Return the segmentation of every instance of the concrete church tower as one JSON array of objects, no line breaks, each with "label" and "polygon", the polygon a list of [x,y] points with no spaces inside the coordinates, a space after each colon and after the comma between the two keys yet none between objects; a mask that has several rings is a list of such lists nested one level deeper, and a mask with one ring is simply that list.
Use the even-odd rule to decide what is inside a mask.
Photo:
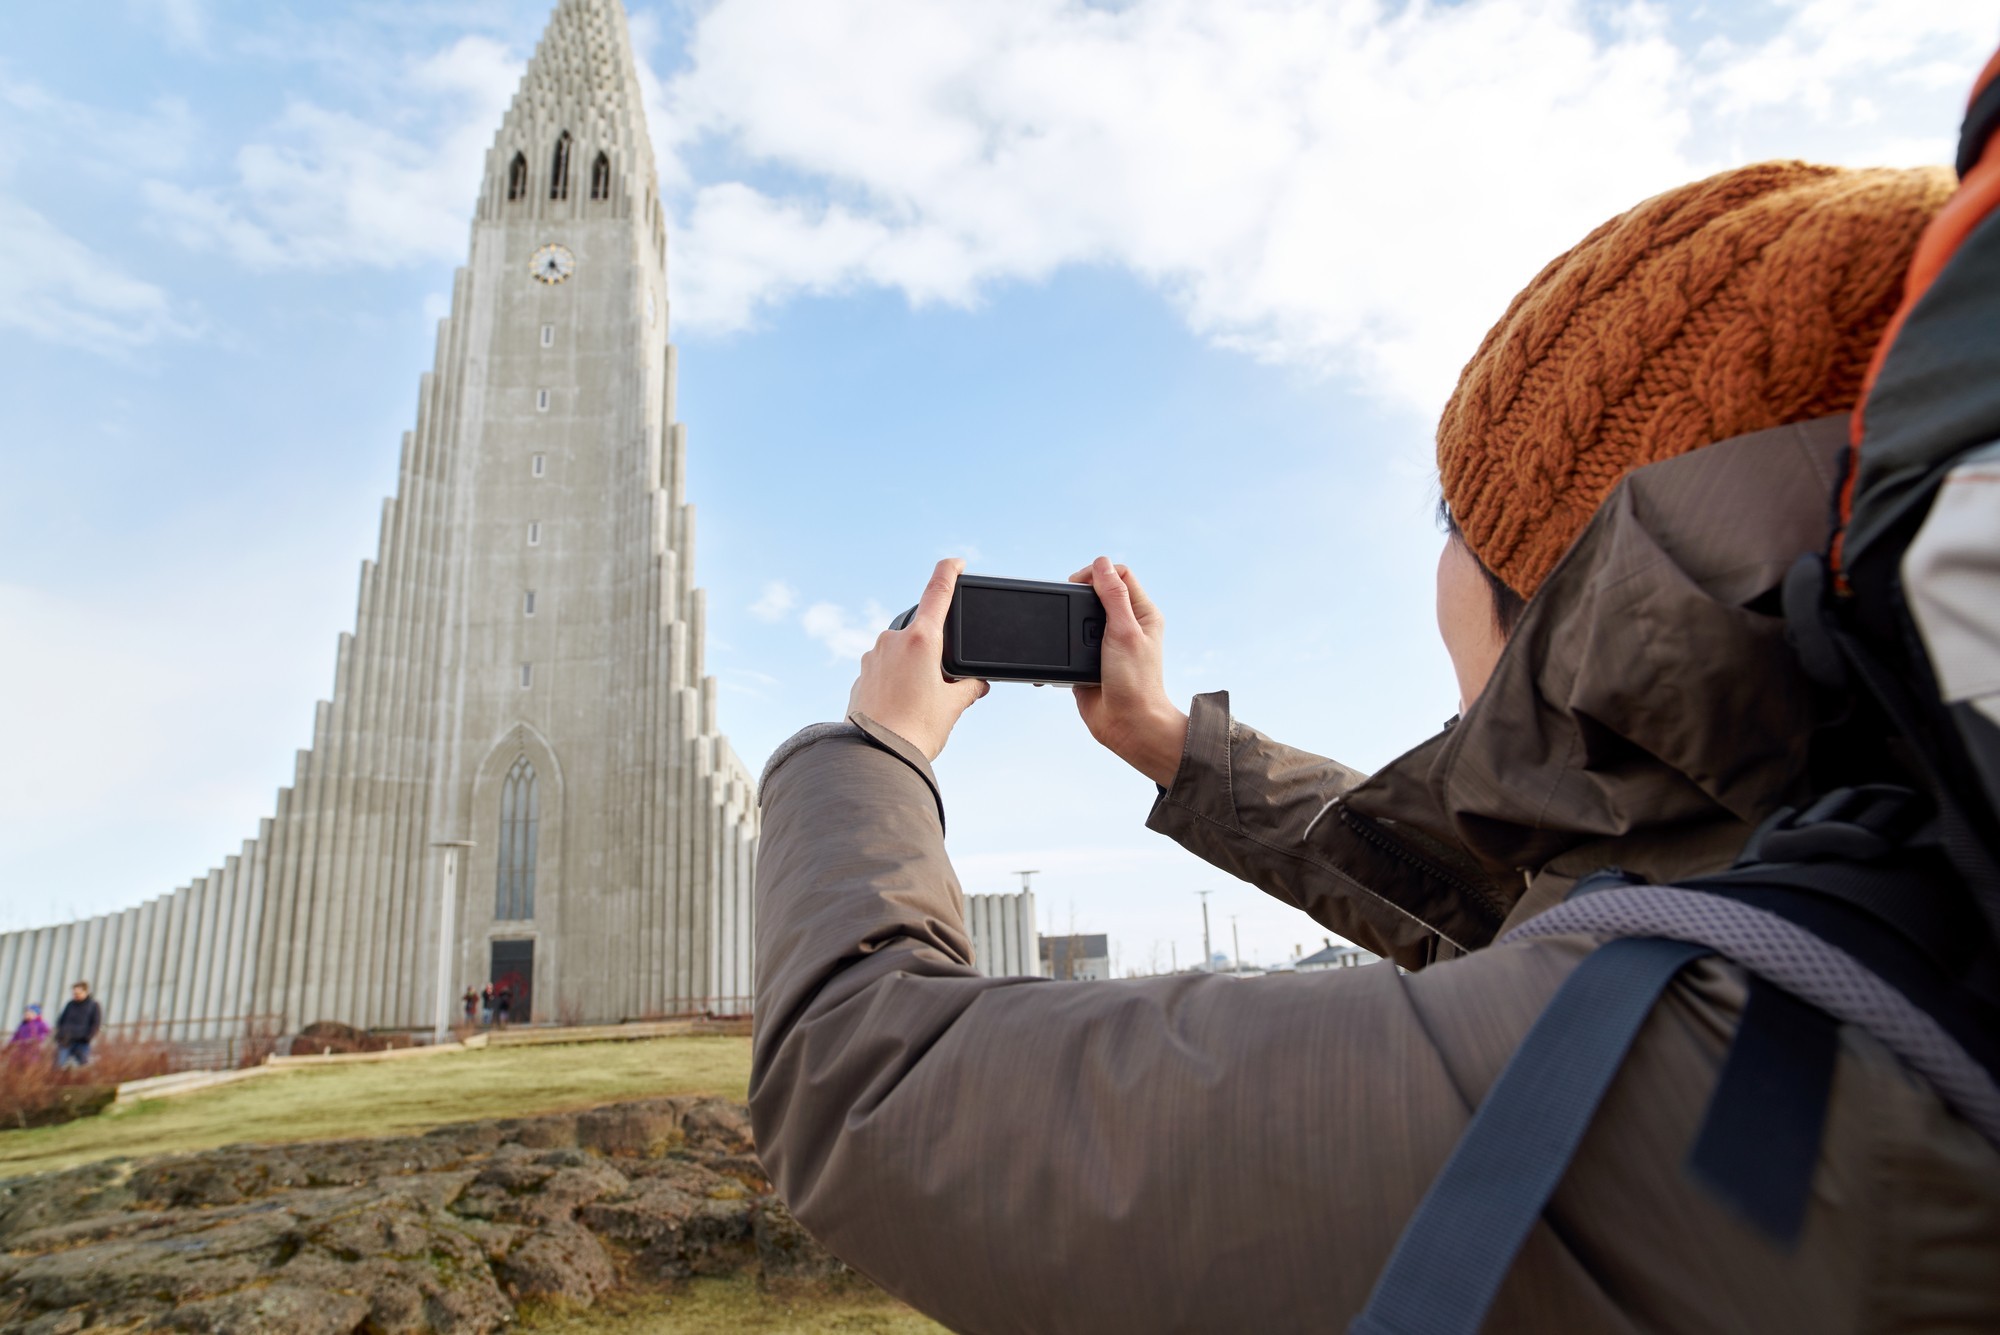
[{"label": "concrete church tower", "polygon": [[749,1010],[756,809],[752,780],[717,729],[714,680],[703,676],[704,593],[693,586],[694,513],[685,496],[685,431],[673,421],[674,357],[666,338],[666,233],[625,17],[617,0],[560,0],[489,153],[470,246],[402,454],[398,494],[384,506],[378,559],[363,564],[355,632],[340,639],[332,700],[318,705],[312,743],[255,839],[195,883],[122,914],[0,938],[0,1010],[61,1000],[71,979],[92,979],[113,1022],[146,1022],[175,1040],[238,1034],[253,1017],[288,1032],[320,1018],[382,1028],[430,1028],[466,988],[505,978],[536,1020],[612,1021],[645,1015]]}]

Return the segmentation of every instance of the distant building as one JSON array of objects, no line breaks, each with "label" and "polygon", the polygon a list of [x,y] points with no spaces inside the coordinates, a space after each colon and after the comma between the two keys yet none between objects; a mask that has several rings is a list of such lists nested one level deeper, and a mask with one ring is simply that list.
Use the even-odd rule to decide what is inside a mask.
[{"label": "distant building", "polygon": [[1030,945],[1036,940],[1033,892],[1021,891],[1012,893],[974,894],[964,896],[966,919],[973,942],[975,968],[988,977],[1009,977],[1042,973]]},{"label": "distant building", "polygon": [[1040,956],[1043,975],[1051,978],[1084,981],[1109,979],[1111,975],[1108,936],[1104,934],[1067,934],[1040,937]]},{"label": "distant building", "polygon": [[1311,972],[1337,968],[1355,967],[1380,962],[1380,957],[1359,947],[1344,943],[1335,945],[1329,937],[1324,948],[1308,956],[1298,959],[1293,967],[1298,972]]}]

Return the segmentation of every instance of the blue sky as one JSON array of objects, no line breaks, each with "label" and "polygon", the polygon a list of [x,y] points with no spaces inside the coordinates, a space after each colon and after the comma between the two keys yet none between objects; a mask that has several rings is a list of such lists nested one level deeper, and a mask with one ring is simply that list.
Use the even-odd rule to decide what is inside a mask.
[{"label": "blue sky", "polygon": [[[1845,0],[1688,6],[1477,0],[1455,5],[919,0],[635,0],[631,8],[670,219],[673,324],[723,724],[753,767],[792,729],[840,712],[857,649],[947,552],[986,572],[1057,578],[1102,551],[1133,564],[1168,613],[1171,690],[1231,689],[1239,716],[1293,743],[1373,768],[1427,735],[1456,703],[1432,621],[1431,426],[1458,366],[1519,284],[1594,223],[1661,187],[1763,156],[1899,163],[1945,160],[1965,89],[2000,29],[1988,5]],[[186,882],[251,834],[304,743],[352,605],[467,227],[482,156],[547,11],[545,0],[357,4],[109,0],[15,12],[0,66],[0,367],[0,635],[11,757],[0,785],[0,930],[121,907]],[[942,761],[955,856],[968,890],[1006,889],[1011,868],[1037,867],[1044,920],[1111,933],[1125,969],[1197,956],[1203,888],[1224,950],[1233,914],[1252,960],[1318,944],[1319,929],[1142,830],[1151,786],[1093,747],[1062,692],[1008,688],[972,711]]]}]

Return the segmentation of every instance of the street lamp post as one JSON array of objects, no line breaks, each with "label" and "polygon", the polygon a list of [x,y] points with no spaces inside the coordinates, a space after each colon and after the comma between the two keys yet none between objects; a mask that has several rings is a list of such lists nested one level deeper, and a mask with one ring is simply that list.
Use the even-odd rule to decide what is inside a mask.
[{"label": "street lamp post", "polygon": [[443,1043],[450,1035],[453,998],[452,982],[458,854],[460,849],[468,849],[474,845],[469,840],[434,841],[432,846],[444,849],[445,861],[440,892],[433,1043]]}]

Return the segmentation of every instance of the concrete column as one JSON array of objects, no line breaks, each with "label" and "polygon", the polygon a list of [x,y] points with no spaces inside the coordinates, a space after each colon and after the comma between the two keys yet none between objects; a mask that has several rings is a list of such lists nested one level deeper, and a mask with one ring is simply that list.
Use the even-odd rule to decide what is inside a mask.
[{"label": "concrete column", "polygon": [[[395,585],[390,573],[380,562],[373,569],[369,632],[372,648],[364,768],[357,783],[357,801],[362,805],[363,835],[359,848],[360,869],[355,879],[363,901],[362,913],[365,951],[359,987],[365,1024],[375,1028],[392,1023],[392,976],[389,962],[400,941],[393,881],[385,862],[385,851],[394,835],[393,717],[396,697],[392,687],[396,662],[398,628],[391,612],[395,602]],[[392,541],[393,516],[385,506],[379,549],[386,558]]]},{"label": "concrete column", "polygon": [[360,894],[348,875],[351,850],[361,834],[356,799],[356,772],[363,764],[363,740],[358,731],[366,698],[368,645],[351,633],[343,635],[333,702],[336,746],[330,795],[334,807],[322,862],[329,901],[328,927],[330,953],[322,968],[321,993],[328,1018],[352,1024],[360,1019],[356,998],[356,977],[363,954]]},{"label": "concrete column", "polygon": [[744,850],[743,902],[744,910],[744,928],[740,947],[741,953],[743,984],[741,990],[742,1010],[747,1013],[752,1009],[756,971],[755,945],[757,928],[757,909],[754,889],[756,861],[761,842],[760,826],[753,826],[753,832]]},{"label": "concrete column", "polygon": [[69,999],[69,987],[76,975],[73,956],[76,939],[76,922],[58,924],[51,945],[49,961],[49,975],[45,990],[56,1011]]},{"label": "concrete column", "polygon": [[443,867],[438,879],[437,938],[437,954],[434,969],[433,1012],[433,1040],[443,1043],[449,1036],[456,998],[453,962],[457,940],[458,879],[462,850],[471,848],[471,843],[454,843],[442,845]]},{"label": "concrete column", "polygon": [[25,1007],[21,996],[20,977],[21,947],[26,934],[16,931],[0,936],[0,1008],[0,1020],[10,1025],[17,1023]]},{"label": "concrete column", "polygon": [[992,930],[998,953],[999,972],[1004,976],[1011,976],[1019,973],[1019,945],[1015,927],[1015,905],[1012,896],[995,894],[991,899]]},{"label": "concrete column", "polygon": [[680,756],[682,747],[677,700],[677,685],[685,652],[685,631],[673,621],[672,609],[677,581],[677,556],[670,548],[656,561],[658,628],[656,632],[659,659],[653,676],[652,724],[656,803],[652,832],[655,851],[654,891],[655,909],[651,931],[652,969],[654,980],[652,1010],[657,1013],[671,1012],[678,979],[674,964],[675,905],[680,885],[678,822],[681,798]]},{"label": "concrete column", "polygon": [[268,818],[260,822],[255,857],[252,866],[251,893],[247,896],[243,935],[243,968],[236,996],[236,1012],[261,1024],[269,1022],[259,1015],[264,986],[259,973],[268,957],[262,947],[273,844],[277,822]]},{"label": "concrete column", "polygon": [[[329,961],[328,936],[333,915],[328,902],[329,844],[334,823],[331,780],[336,742],[333,703],[322,701],[318,705],[311,764],[305,840],[300,852],[300,881],[308,889],[298,908],[305,928],[298,938],[292,987],[294,1022],[301,1026],[330,1017],[324,1014],[323,980]],[[348,637],[342,637],[336,681],[344,680]]]},{"label": "concrete column", "polygon": [[183,967],[192,885],[175,890],[162,906],[165,917],[165,932],[161,947],[161,970],[153,1016],[162,1025],[158,1037],[172,1042],[182,1036],[175,1022],[180,1001],[185,988],[185,971]]},{"label": "concrete column", "polygon": [[59,1006],[61,1000],[67,1000],[67,984],[71,971],[69,952],[72,923],[60,923],[53,927],[46,968],[47,978],[43,988],[51,1003]]},{"label": "concrete column", "polygon": [[221,1038],[232,1033],[225,1001],[227,983],[235,964],[234,945],[231,933],[239,890],[239,880],[242,863],[240,855],[231,855],[225,859],[219,886],[213,896],[213,909],[205,929],[207,965],[201,1005],[203,1014],[210,1018],[201,1035],[206,1038]]},{"label": "concrete column", "polygon": [[50,991],[50,979],[57,969],[51,961],[58,931],[56,926],[35,930],[30,948],[30,962],[24,994],[26,1002],[42,1004],[52,1025],[56,1014],[55,998]]},{"label": "concrete column", "polygon": [[138,999],[134,986],[136,971],[135,940],[139,917],[137,909],[132,907],[115,915],[109,973],[116,979],[117,995],[106,998],[107,1017],[122,1025],[131,1023],[137,1015],[136,1004]]},{"label": "concrete column", "polygon": [[251,951],[245,936],[248,902],[254,892],[255,863],[258,849],[256,840],[245,840],[236,858],[231,859],[231,892],[228,912],[222,925],[222,965],[217,974],[218,985],[215,1013],[224,1020],[222,1034],[231,1038],[242,1033],[244,1009],[241,1003],[242,980],[249,970]]},{"label": "concrete column", "polygon": [[134,929],[131,1019],[151,1025],[157,1017],[154,1000],[159,972],[159,942],[156,934],[160,911],[160,898],[155,896],[138,906]]},{"label": "concrete column", "polygon": [[60,925],[57,945],[53,953],[55,974],[52,990],[65,1001],[69,998],[70,984],[80,976],[83,923],[74,921]]},{"label": "concrete column", "polygon": [[29,978],[32,969],[33,931],[18,931],[8,934],[5,940],[5,962],[4,983],[0,983],[0,1004],[4,1004],[16,1024],[28,1001],[35,1000],[28,996]]},{"label": "concrete column", "polygon": [[195,881],[180,896],[187,902],[177,941],[178,971],[171,1012],[176,1027],[174,1039],[185,1040],[194,1037],[198,1030],[191,1022],[200,1017],[199,1007],[203,965],[202,930],[214,877],[212,873]]},{"label": "concrete column", "polygon": [[100,996],[104,985],[104,974],[100,961],[104,938],[105,918],[101,915],[77,924],[79,947],[75,961],[75,976],[91,983],[93,996]]},{"label": "concrete column", "polygon": [[340,973],[340,1018],[364,1028],[373,1026],[378,993],[372,992],[375,948],[383,927],[372,880],[374,842],[378,837],[375,798],[377,772],[375,750],[380,668],[385,636],[377,631],[376,601],[380,583],[378,565],[364,559],[359,585],[354,670],[349,702],[351,751],[343,781],[343,822],[346,828],[339,844],[335,876],[348,906],[349,958]]},{"label": "concrete column", "polygon": [[[47,958],[53,938],[54,928],[43,928],[31,931],[22,947],[24,965],[19,993],[19,1007],[24,1008],[26,1004],[40,1004],[47,1010],[51,1001],[46,989],[48,966]],[[54,1012],[49,1010],[47,1017],[53,1024]]]},{"label": "concrete column", "polygon": [[182,991],[185,998],[184,1007],[178,1012],[183,1023],[183,1038],[193,1040],[207,1037],[209,1021],[213,1018],[207,1006],[209,983],[216,960],[213,944],[213,931],[223,887],[223,872],[219,869],[212,869],[198,885],[197,897],[190,907],[189,948],[184,957],[187,961],[186,981]]},{"label": "concrete column", "polygon": [[1031,891],[1023,891],[1020,897],[1020,907],[1018,915],[1018,927],[1020,943],[1020,972],[1025,975],[1039,975],[1040,967],[1035,921],[1035,901]]},{"label": "concrete column", "polygon": [[963,906],[966,931],[970,938],[975,965],[985,972],[991,968],[991,962],[984,922],[985,897],[980,895],[963,895]]},{"label": "concrete column", "polygon": [[[381,724],[382,835],[375,853],[375,878],[381,887],[387,937],[376,954],[381,1004],[380,1023],[400,1026],[417,1022],[422,1002],[411,948],[424,906],[414,900],[421,855],[410,847],[406,729],[409,723],[412,670],[418,619],[411,542],[412,509],[398,497],[389,501],[384,522],[382,564],[385,592],[380,627],[387,636],[386,711]],[[406,434],[403,445],[406,462],[415,442]],[[445,350],[441,331],[438,351]]]}]

